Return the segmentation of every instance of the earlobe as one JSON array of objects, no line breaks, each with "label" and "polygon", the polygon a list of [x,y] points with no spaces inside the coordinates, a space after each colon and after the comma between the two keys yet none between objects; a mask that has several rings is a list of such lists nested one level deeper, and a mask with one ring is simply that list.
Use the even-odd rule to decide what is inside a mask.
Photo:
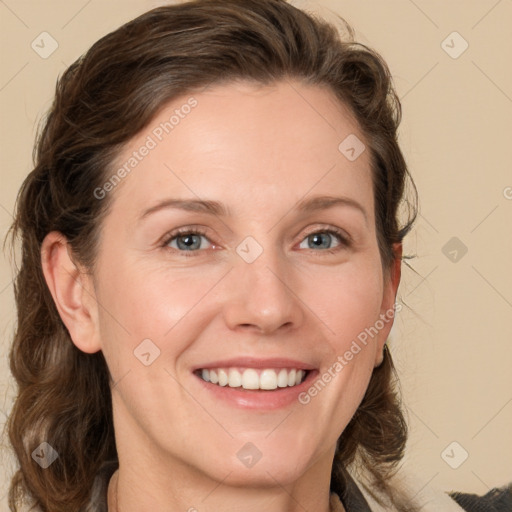
[{"label": "earlobe", "polygon": [[64,235],[58,232],[54,231],[47,234],[41,246],[41,263],[45,279],[61,319],[67,328],[74,344],[83,352],[94,353],[101,349],[99,337],[97,306],[94,289],[88,275],[82,272],[71,256],[71,249]]}]

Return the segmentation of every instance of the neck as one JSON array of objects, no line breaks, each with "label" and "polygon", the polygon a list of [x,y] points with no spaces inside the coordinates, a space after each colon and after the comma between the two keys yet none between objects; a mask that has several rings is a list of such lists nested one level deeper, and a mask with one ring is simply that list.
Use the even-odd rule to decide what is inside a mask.
[{"label": "neck", "polygon": [[108,507],[108,512],[118,512],[117,498],[118,492],[118,475],[120,471],[116,470],[110,479],[108,487],[107,499]]},{"label": "neck", "polygon": [[[267,512],[302,512],[306,510],[314,510],[320,512],[346,512],[339,500],[330,494],[329,489],[319,492],[315,486],[304,486],[303,482],[297,485],[283,487],[279,485],[272,489],[267,488],[235,487],[229,486],[226,479],[222,482],[210,482],[209,487],[189,485],[191,480],[170,478],[166,486],[158,488],[149,473],[145,480],[137,476],[138,472],[123,471],[125,466],[121,465],[111,477],[108,487],[108,512],[133,512],[141,510],[152,510],[152,512],[175,511],[200,512],[211,512],[221,510],[228,512],[246,512],[263,509]],[[316,467],[311,467],[313,474],[317,474]]]},{"label": "neck", "polygon": [[[263,509],[267,512],[302,512],[307,509],[322,512],[330,512],[330,485],[332,466],[336,445],[331,446],[319,455],[304,452],[302,460],[297,459],[291,464],[285,464],[284,459],[271,456],[263,457],[253,468],[247,469],[241,467],[240,461],[221,456],[216,464],[206,463],[200,449],[181,452],[178,446],[175,454],[162,449],[130,420],[127,414],[121,422],[114,413],[116,444],[119,461],[119,468],[110,480],[108,499],[109,512],[138,512],[145,509],[154,512],[219,512],[252,512]],[[237,453],[239,441],[233,439],[232,453]],[[289,455],[296,458],[298,453],[294,452]]]}]

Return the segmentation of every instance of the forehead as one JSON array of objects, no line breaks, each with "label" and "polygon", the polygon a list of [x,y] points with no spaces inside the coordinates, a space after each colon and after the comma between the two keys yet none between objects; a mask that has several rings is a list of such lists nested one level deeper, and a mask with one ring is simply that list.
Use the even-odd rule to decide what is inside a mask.
[{"label": "forehead", "polygon": [[124,168],[123,177],[113,191],[116,206],[135,212],[166,196],[209,197],[244,207],[252,200],[276,205],[298,201],[309,193],[332,193],[337,190],[341,193],[356,195],[361,202],[373,203],[369,151],[364,149],[354,160],[352,146],[359,153],[366,143],[357,123],[349,111],[328,88],[284,80],[271,85],[236,82],[212,86],[199,93],[186,94],[165,105],[143,130],[127,144],[115,162],[112,173]]}]

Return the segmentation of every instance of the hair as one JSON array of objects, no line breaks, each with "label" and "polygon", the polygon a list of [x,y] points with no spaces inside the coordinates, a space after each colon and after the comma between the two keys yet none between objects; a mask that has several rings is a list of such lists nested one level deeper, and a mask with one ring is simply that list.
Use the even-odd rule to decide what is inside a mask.
[{"label": "hair", "polygon": [[[12,245],[21,238],[21,260],[14,284],[17,324],[10,353],[10,368],[17,384],[17,395],[6,428],[19,465],[9,488],[9,507],[16,512],[25,501],[45,512],[81,511],[89,499],[95,476],[106,461],[117,460],[110,392],[111,377],[102,352],[87,355],[76,347],[58,313],[41,269],[41,244],[50,231],[60,231],[69,242],[75,259],[89,271],[94,271],[101,224],[112,204],[112,193],[99,201],[93,192],[105,183],[122,148],[174,98],[218,84],[241,80],[270,85],[278,81],[293,79],[305,84],[329,88],[357,119],[370,153],[378,244],[383,267],[389,270],[396,257],[392,245],[401,242],[411,228],[418,212],[406,197],[407,179],[417,193],[398,144],[397,130],[401,120],[401,107],[388,67],[378,52],[354,40],[354,31],[343,18],[344,38],[335,25],[280,0],[199,0],[152,9],[100,39],[58,78],[54,101],[40,128],[34,150],[34,167],[21,186],[16,201],[15,219],[10,229]],[[347,467],[358,457],[373,479],[372,488],[383,492],[398,510],[410,512],[414,507],[389,483],[403,457],[408,433],[391,354],[385,349],[383,363],[375,368],[363,400],[337,442],[330,487],[343,495],[348,479]],[[32,461],[31,452],[45,440],[60,454],[57,460],[44,470]],[[409,216],[401,223],[402,205],[408,206]]]}]

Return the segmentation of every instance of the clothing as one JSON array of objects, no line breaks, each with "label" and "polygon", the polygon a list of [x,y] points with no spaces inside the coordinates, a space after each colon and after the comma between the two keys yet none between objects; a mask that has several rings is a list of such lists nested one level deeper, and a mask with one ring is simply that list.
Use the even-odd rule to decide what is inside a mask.
[{"label": "clothing", "polygon": [[[436,489],[430,485],[426,486],[414,477],[399,475],[399,483],[393,482],[395,486],[404,492],[406,496],[410,496],[410,502],[420,507],[422,512],[512,512],[512,485],[492,490],[484,496],[478,496],[474,494],[455,492],[448,492]],[[368,482],[362,476],[351,473],[349,482],[343,493],[343,502],[338,494],[332,492],[330,501],[332,512],[341,512],[343,506],[346,512],[392,512],[394,507],[379,505],[364,487],[363,482]],[[98,473],[94,482],[91,498],[88,504],[81,512],[108,512],[107,499],[108,483],[118,466],[118,462],[112,461],[104,465]]]},{"label": "clothing", "polygon": [[474,512],[512,512],[512,484],[503,487],[491,489],[488,493],[483,496],[478,496],[474,494],[454,492],[452,496],[463,509]]}]

